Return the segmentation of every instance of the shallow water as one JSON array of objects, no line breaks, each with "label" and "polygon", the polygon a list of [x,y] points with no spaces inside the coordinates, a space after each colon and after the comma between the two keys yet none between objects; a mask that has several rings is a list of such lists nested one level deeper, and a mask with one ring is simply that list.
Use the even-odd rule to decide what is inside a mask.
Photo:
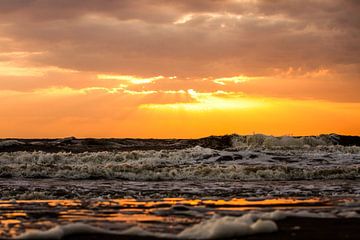
[{"label": "shallow water", "polygon": [[[133,182],[113,180],[74,180],[48,179],[4,179],[0,184],[2,190],[2,199],[0,203],[0,237],[14,237],[33,229],[45,231],[56,226],[79,222],[117,232],[136,226],[153,233],[168,233],[177,234],[191,226],[214,216],[242,216],[248,213],[254,213],[273,212],[277,210],[293,214],[306,212],[300,216],[321,217],[360,217],[360,181],[352,180],[283,181],[261,182],[189,182],[184,181],[172,182],[163,181],[157,182]],[[61,196],[56,195],[61,192]]]},{"label": "shallow water", "polygon": [[31,229],[35,229],[44,231],[56,226],[77,222],[84,223],[104,229],[115,231],[121,231],[135,225],[145,230],[156,233],[170,233],[177,234],[189,226],[210,218],[215,215],[224,216],[241,216],[247,213],[272,212],[279,209],[284,212],[299,213],[327,214],[326,217],[344,217],[360,209],[360,202],[354,199],[344,198],[333,199],[325,198],[279,198],[257,199],[200,199],[166,198],[165,199],[149,200],[142,201],[133,199],[82,200],[0,200],[0,218],[1,226],[0,237],[14,237]]}]

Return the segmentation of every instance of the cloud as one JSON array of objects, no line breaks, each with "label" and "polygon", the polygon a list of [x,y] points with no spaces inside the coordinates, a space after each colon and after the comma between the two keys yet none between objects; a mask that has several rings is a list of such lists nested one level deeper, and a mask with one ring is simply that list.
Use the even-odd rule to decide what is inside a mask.
[{"label": "cloud", "polygon": [[[284,0],[270,1],[263,0],[251,1],[210,1],[205,0],[193,1],[159,1],[154,5],[152,1],[142,0],[137,1],[63,0],[56,1],[44,0],[0,0],[0,48],[2,53],[0,59],[2,88],[29,90],[33,88],[63,87],[78,88],[105,87],[110,89],[118,87],[120,81],[140,86],[128,86],[128,91],[175,91],[192,88],[198,91],[214,92],[218,90],[246,92],[250,94],[283,97],[329,99],[333,101],[358,101],[357,92],[360,76],[360,60],[359,1],[345,0],[326,0],[288,1]],[[329,75],[324,76],[305,75],[317,72],[322,69],[330,69]],[[177,79],[152,79],[156,76],[177,76]],[[71,73],[51,71],[51,68],[76,71]],[[295,69],[293,73],[284,75],[289,69]]]},{"label": "cloud", "polygon": [[124,75],[112,75],[104,74],[100,74],[96,76],[98,79],[109,80],[116,80],[128,82],[134,84],[145,84],[152,83],[158,80],[163,79],[164,79],[164,76],[160,76],[145,78],[138,77],[134,76]]},{"label": "cloud", "polygon": [[192,89],[188,89],[187,94],[191,97],[192,101],[184,102],[167,103],[157,104],[144,104],[140,105],[140,108],[160,110],[172,110],[199,111],[209,111],[218,110],[222,111],[244,109],[250,108],[253,109],[258,107],[262,107],[266,104],[262,101],[257,99],[252,99],[241,94],[232,92],[217,91],[215,92],[198,92]]},{"label": "cloud", "polygon": [[213,82],[221,85],[226,85],[226,82],[238,83],[242,83],[248,81],[252,79],[256,79],[257,78],[253,78],[245,76],[236,76],[232,77],[227,77],[217,78],[213,80]]},{"label": "cloud", "polygon": [[[241,72],[245,74],[263,72],[270,68],[284,68],[293,67],[314,68],[324,65],[346,64],[358,62],[359,48],[357,43],[359,39],[357,10],[360,5],[355,1],[267,1],[195,1],[162,1],[156,6],[149,1],[92,1],[86,4],[82,1],[43,1],[2,1],[3,21],[11,24],[2,28],[6,35],[27,47],[37,49],[46,49],[47,53],[33,58],[35,62],[80,70],[95,71],[111,71],[128,74],[136,72],[141,75],[167,75],[171,73],[178,75],[204,75],[209,72],[213,75],[225,75],[225,71],[230,71],[232,75]],[[192,16],[180,25],[173,23],[189,16]]]},{"label": "cloud", "polygon": [[104,137],[195,137],[213,134],[263,132],[273,134],[313,134],[327,132],[359,134],[360,70],[360,1],[352,0],[161,0],[155,2],[150,0],[0,0],[0,135],[14,137],[53,137],[70,135]]}]

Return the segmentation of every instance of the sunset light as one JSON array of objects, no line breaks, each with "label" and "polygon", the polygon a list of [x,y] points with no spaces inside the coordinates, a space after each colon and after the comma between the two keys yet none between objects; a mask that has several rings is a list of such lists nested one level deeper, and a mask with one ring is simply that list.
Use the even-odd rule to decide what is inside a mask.
[{"label": "sunset light", "polygon": [[360,0],[0,0],[0,239],[189,240],[253,239],[316,240],[360,239]]},{"label": "sunset light", "polygon": [[[301,15],[285,2],[279,3],[275,9],[269,1],[238,1],[228,0],[202,3],[169,2],[153,5],[142,3],[104,3],[100,9],[95,2],[75,8],[69,4],[57,9],[55,15],[49,14],[57,4],[48,5],[40,1],[36,4],[1,7],[0,22],[0,109],[2,113],[0,120],[0,136],[33,137],[37,136],[62,137],[76,134],[80,137],[173,137],[179,135],[190,138],[216,134],[263,132],[269,134],[312,134],[333,132],[353,135],[360,134],[359,96],[358,30],[354,19],[357,14],[350,1],[315,1],[312,8]],[[347,10],[355,13],[343,15]],[[345,11],[330,11],[341,8]],[[205,115],[210,119],[204,120]]]}]

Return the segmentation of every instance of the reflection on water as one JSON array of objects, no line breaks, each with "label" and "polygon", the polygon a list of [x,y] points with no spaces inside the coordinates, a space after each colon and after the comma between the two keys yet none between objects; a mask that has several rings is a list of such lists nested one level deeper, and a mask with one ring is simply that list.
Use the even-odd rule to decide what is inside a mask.
[{"label": "reflection on water", "polygon": [[189,224],[196,223],[215,214],[220,214],[224,211],[228,214],[232,214],[236,215],[243,214],[250,210],[257,209],[295,208],[314,207],[325,207],[334,204],[320,198],[298,199],[291,198],[263,199],[201,199],[167,198],[158,200],[140,201],[133,199],[91,200],[22,200],[0,201],[0,237],[13,237],[27,230],[34,229],[45,230],[60,224],[65,224],[73,222],[84,222],[95,226],[102,227],[113,230],[120,230],[133,225],[137,225],[149,230],[178,232]]},{"label": "reflection on water", "polygon": [[103,202],[96,202],[97,206],[101,205],[103,206],[110,205],[126,207],[147,208],[170,206],[178,204],[193,206],[250,206],[248,205],[255,206],[266,205],[270,206],[277,205],[288,205],[311,204],[317,204],[315,203],[323,204],[326,202],[320,198],[300,199],[291,198],[289,199],[285,198],[267,199],[257,199],[251,200],[243,198],[237,198],[226,200],[221,199],[219,200],[207,200],[195,199],[173,198],[165,198],[160,201],[140,201],[133,199],[117,199],[109,201]]}]

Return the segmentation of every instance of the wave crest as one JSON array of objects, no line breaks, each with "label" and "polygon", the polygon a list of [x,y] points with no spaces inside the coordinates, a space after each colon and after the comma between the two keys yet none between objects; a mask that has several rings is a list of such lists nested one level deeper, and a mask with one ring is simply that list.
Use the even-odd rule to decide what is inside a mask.
[{"label": "wave crest", "polygon": [[96,179],[153,180],[290,180],[313,179],[352,179],[360,177],[360,153],[351,151],[346,147],[333,147],[332,151],[317,149],[312,151],[294,150],[277,150],[257,151],[253,150],[221,151],[197,146],[197,147],[179,150],[113,152],[57,153],[31,152],[0,153],[0,177],[7,178],[17,177],[34,178]]}]

